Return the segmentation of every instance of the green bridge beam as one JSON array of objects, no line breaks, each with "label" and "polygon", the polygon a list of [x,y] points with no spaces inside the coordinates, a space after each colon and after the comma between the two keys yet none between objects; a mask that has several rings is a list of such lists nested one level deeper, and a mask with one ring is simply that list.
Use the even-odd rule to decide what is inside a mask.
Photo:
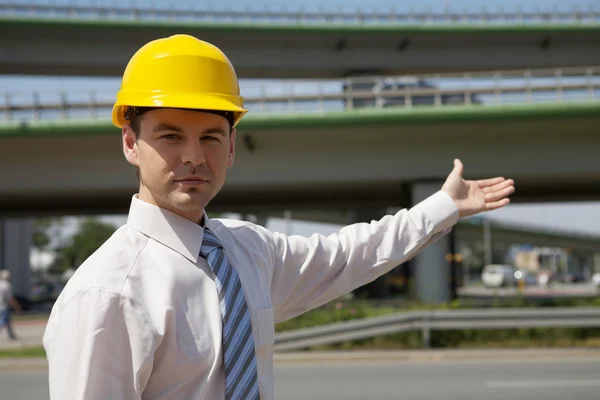
[{"label": "green bridge beam", "polygon": [[[261,130],[271,130],[354,127],[359,125],[369,127],[386,125],[413,124],[434,125],[455,122],[481,122],[529,120],[555,118],[565,119],[600,116],[600,99],[596,101],[529,104],[456,106],[371,109],[350,110],[346,111],[265,114],[250,114],[239,124],[238,131]],[[86,120],[84,119],[58,120],[0,122],[0,138],[15,137],[59,136],[74,135],[112,135],[119,131],[107,119]]]}]

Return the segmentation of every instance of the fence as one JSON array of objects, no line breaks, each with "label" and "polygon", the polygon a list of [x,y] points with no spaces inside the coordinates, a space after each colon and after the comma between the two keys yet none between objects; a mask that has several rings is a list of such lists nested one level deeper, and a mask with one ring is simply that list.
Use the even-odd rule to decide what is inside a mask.
[{"label": "fence", "polygon": [[[245,104],[252,113],[279,112],[298,113],[336,111],[364,108],[478,106],[498,104],[526,104],[548,102],[586,101],[600,99],[600,66],[574,68],[457,73],[411,76],[377,76],[340,79],[293,81],[265,83],[242,83],[242,92],[245,96]],[[117,87],[112,91],[103,90],[23,91],[0,92],[0,119],[11,120],[68,119],[83,118],[109,118]]]},{"label": "fence", "polygon": [[554,6],[551,10],[505,11],[501,9],[495,11],[484,8],[479,11],[455,11],[448,8],[437,12],[432,9],[424,11],[400,11],[394,7],[387,9],[380,6],[369,11],[365,5],[350,11],[341,6],[335,11],[323,9],[311,10],[304,9],[300,6],[295,10],[274,10],[272,6],[259,10],[250,6],[226,9],[198,8],[196,6],[180,7],[174,2],[161,2],[162,6],[142,6],[131,4],[122,4],[111,6],[81,5],[73,4],[50,4],[32,1],[24,3],[0,2],[0,16],[16,17],[97,19],[106,20],[112,19],[142,21],[186,21],[219,23],[301,24],[381,25],[450,24],[454,25],[475,24],[579,24],[600,23],[600,11],[591,5],[587,8],[576,8],[566,11]]},{"label": "fence", "polygon": [[577,308],[488,309],[445,311],[419,311],[339,323],[318,327],[280,333],[276,334],[274,347],[275,351],[299,350],[313,346],[333,344],[342,342],[417,330],[421,331],[424,347],[430,347],[430,335],[433,330],[480,329],[538,328],[542,327],[567,328],[600,327],[600,309],[593,307]]}]

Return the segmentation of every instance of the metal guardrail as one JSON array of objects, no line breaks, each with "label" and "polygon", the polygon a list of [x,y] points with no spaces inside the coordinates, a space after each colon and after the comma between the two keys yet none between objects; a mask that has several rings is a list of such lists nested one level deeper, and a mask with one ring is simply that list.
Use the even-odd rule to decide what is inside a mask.
[{"label": "metal guardrail", "polygon": [[410,331],[421,331],[422,338],[424,347],[430,347],[430,339],[431,331],[438,330],[479,329],[510,329],[547,327],[552,328],[569,328],[600,327],[600,308],[595,307],[573,308],[494,309],[490,309],[434,311],[419,311],[345,322],[318,327],[278,333],[275,336],[274,351],[280,351],[299,350],[319,345],[326,345]]},{"label": "metal guardrail", "polygon": [[[409,76],[388,76],[356,77],[344,79],[313,80],[287,82],[283,85],[274,83],[246,88],[251,94],[245,96],[245,104],[253,113],[278,112],[299,113],[349,110],[362,108],[421,107],[425,106],[438,107],[469,105],[485,106],[491,104],[527,104],[543,102],[566,102],[576,100],[582,101],[600,99],[600,67],[592,67],[444,74]],[[109,117],[116,91],[90,90],[85,92],[77,91],[17,91],[0,93],[0,119],[7,121],[13,120],[70,119],[84,118],[93,119]]]},{"label": "metal guardrail", "polygon": [[275,10],[267,8],[257,10],[249,5],[243,8],[221,10],[208,8],[200,9],[189,7],[185,9],[177,8],[176,4],[171,2],[162,2],[163,7],[153,7],[134,5],[105,6],[70,4],[46,4],[36,1],[23,3],[0,2],[0,16],[11,16],[77,18],[111,19],[144,21],[192,21],[218,23],[305,24],[379,25],[386,24],[402,25],[411,24],[548,24],[571,24],[600,23],[600,11],[591,5],[587,8],[572,8],[568,11],[561,10],[556,6],[550,10],[522,11],[518,9],[514,11],[505,11],[501,9],[494,11],[483,8],[479,11],[455,11],[448,8],[441,11],[434,11],[430,8],[426,11],[400,11],[394,7],[378,7],[377,11],[369,11],[364,7],[358,7],[353,11],[348,11],[341,7],[334,12],[323,8],[316,10],[305,10],[300,6],[295,10]]}]

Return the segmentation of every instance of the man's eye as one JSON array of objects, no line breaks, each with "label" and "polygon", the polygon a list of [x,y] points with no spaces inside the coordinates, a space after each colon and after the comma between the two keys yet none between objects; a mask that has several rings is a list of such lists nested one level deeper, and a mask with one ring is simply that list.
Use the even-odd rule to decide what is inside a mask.
[{"label": "man's eye", "polygon": [[170,140],[174,140],[178,138],[179,137],[175,134],[169,134],[161,136],[165,139]]},{"label": "man's eye", "polygon": [[219,138],[218,138],[214,136],[203,136],[203,140],[215,141],[219,141]]}]

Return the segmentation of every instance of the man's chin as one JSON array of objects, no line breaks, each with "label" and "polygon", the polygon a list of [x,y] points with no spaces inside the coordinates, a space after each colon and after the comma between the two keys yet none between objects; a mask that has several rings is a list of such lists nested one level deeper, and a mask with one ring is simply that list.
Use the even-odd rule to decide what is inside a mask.
[{"label": "man's chin", "polygon": [[186,210],[203,209],[208,203],[206,194],[198,192],[180,192],[175,195],[173,199],[175,204],[180,208]]}]

